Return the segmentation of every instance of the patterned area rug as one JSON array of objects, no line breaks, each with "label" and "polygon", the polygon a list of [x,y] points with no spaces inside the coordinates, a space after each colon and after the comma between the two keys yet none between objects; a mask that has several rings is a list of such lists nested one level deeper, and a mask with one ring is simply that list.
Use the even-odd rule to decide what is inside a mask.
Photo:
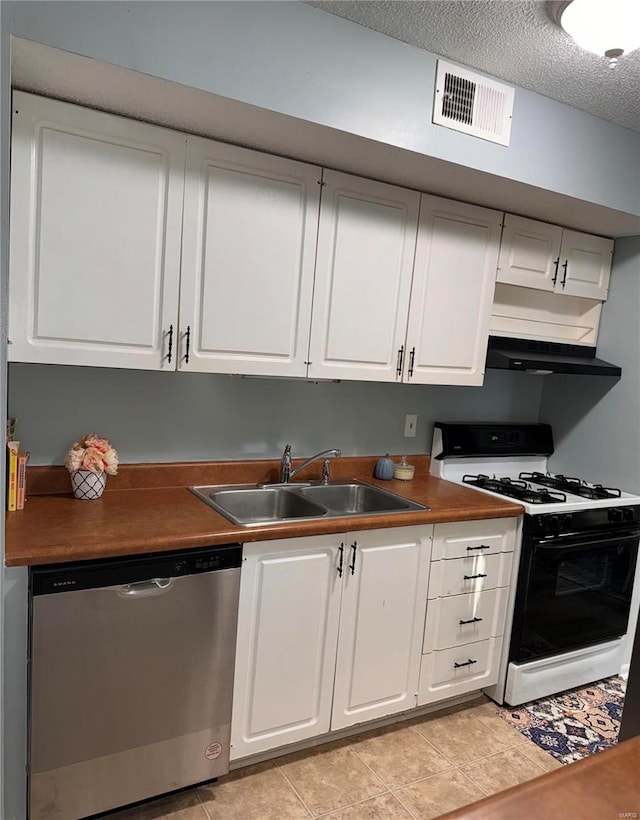
[{"label": "patterned area rug", "polygon": [[612,677],[581,688],[573,689],[553,697],[538,700],[514,709],[502,708],[498,711],[501,717],[544,750],[565,764],[597,752],[616,744],[624,699],[625,681],[618,677]]}]

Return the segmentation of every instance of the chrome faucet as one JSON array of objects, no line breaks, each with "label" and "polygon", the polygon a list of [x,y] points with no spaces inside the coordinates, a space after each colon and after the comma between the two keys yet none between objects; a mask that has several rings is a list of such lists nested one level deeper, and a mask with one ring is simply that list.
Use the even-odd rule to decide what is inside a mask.
[{"label": "chrome faucet", "polygon": [[291,444],[286,444],[281,461],[281,472],[280,481],[284,484],[289,483],[292,478],[313,462],[321,458],[325,459],[323,466],[322,479],[325,484],[329,479],[329,464],[327,456],[332,456],[337,457],[341,456],[341,449],[329,449],[316,454],[306,460],[294,470],[291,469]]}]

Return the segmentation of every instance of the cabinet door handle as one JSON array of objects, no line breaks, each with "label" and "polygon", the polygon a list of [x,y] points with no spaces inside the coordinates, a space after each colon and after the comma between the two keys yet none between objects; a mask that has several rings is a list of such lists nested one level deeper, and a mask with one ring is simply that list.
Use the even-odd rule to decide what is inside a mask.
[{"label": "cabinet door handle", "polygon": [[459,668],[471,665],[472,665],[478,662],[476,660],[469,659],[465,662],[460,663],[454,662],[454,668]]},{"label": "cabinet door handle", "polygon": [[408,375],[410,378],[413,374],[414,370],[415,350],[415,347],[413,347],[410,353],[409,362]]},{"label": "cabinet door handle", "polygon": [[491,549],[491,545],[481,545],[473,547],[471,546],[467,546],[466,549],[468,551]]},{"label": "cabinet door handle", "polygon": [[464,625],[474,623],[480,622],[484,619],[481,618],[475,617],[474,618],[467,620],[460,619],[459,622],[460,625]]},{"label": "cabinet door handle", "polygon": [[168,333],[168,352],[166,357],[169,364],[172,360],[173,333],[173,324],[171,324]]},{"label": "cabinet door handle", "polygon": [[404,346],[402,345],[398,351],[398,353],[396,373],[398,377],[402,375],[402,368],[404,352]]},{"label": "cabinet door handle", "polygon": [[566,281],[567,278],[568,260],[565,260],[562,266],[563,268],[563,278],[561,284],[564,289]]},{"label": "cabinet door handle", "polygon": [[186,340],[185,355],[185,363],[188,364],[190,355],[190,336],[191,334],[190,327],[188,324],[185,335]]},{"label": "cabinet door handle", "polygon": [[555,269],[554,275],[552,279],[552,284],[555,286],[558,276],[559,262],[559,258],[561,257],[559,257],[554,261]]},{"label": "cabinet door handle", "polygon": [[341,579],[343,572],[344,550],[344,543],[341,543],[339,549],[339,561],[337,569],[338,574]]},{"label": "cabinet door handle", "polygon": [[352,561],[350,565],[349,566],[350,572],[351,570],[351,575],[354,575],[355,569],[356,554],[357,546],[357,541],[356,541],[351,545],[352,553]]},{"label": "cabinet door handle", "polygon": [[487,574],[483,573],[478,573],[474,575],[463,575],[463,579],[465,580],[469,580],[474,579],[487,577]]}]

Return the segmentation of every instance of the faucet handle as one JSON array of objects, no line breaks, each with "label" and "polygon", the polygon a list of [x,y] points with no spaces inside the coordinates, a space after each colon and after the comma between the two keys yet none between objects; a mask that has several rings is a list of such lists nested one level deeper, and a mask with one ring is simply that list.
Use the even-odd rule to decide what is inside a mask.
[{"label": "faucet handle", "polygon": [[330,460],[326,457],[323,462],[322,471],[322,483],[328,483],[330,478]]}]

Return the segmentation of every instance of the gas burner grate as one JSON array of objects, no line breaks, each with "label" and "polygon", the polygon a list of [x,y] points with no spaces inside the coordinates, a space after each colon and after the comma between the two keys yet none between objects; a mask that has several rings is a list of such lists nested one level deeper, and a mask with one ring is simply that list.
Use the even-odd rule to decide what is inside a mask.
[{"label": "gas burner grate", "polygon": [[599,484],[591,485],[580,479],[575,477],[568,477],[561,474],[554,475],[537,472],[528,473],[526,472],[520,472],[519,479],[526,481],[531,481],[538,484],[573,494],[582,497],[593,500],[621,497],[621,490],[614,488],[606,488]]},{"label": "gas burner grate", "polygon": [[483,474],[474,475],[468,474],[462,477],[463,483],[474,486],[532,504],[566,503],[566,495],[561,492],[553,492],[548,490],[533,488],[520,475],[520,479],[502,478],[492,478]]}]

